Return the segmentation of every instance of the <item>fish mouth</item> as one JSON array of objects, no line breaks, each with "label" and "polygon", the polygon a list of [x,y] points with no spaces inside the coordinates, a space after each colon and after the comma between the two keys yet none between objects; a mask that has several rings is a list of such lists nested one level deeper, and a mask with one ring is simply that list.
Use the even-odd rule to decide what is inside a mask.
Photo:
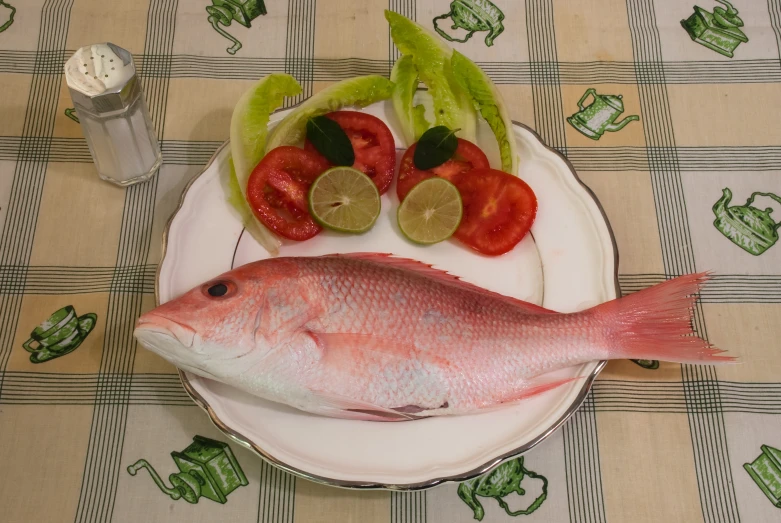
[{"label": "fish mouth", "polygon": [[142,346],[165,359],[181,370],[187,371],[200,376],[220,381],[218,376],[203,368],[199,363],[203,361],[204,355],[200,350],[202,346],[200,338],[195,331],[191,328],[157,314],[147,313],[138,319],[133,334]]},{"label": "fish mouth", "polygon": [[154,333],[172,338],[179,342],[184,348],[193,348],[196,333],[192,328],[155,313],[147,313],[139,318],[136,323],[134,334],[137,338],[144,333]]}]

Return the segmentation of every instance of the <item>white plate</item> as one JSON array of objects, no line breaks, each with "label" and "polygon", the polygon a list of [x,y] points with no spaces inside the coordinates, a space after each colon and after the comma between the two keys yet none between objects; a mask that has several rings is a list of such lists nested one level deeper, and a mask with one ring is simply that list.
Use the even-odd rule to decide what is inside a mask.
[{"label": "white plate", "polygon": [[[553,432],[578,408],[605,362],[595,362],[559,371],[555,375],[587,377],[511,407],[477,415],[441,417],[398,423],[367,422],[335,419],[313,415],[254,397],[232,387],[185,372],[179,372],[186,390],[225,434],[283,469],[317,482],[350,488],[423,489],[448,481],[461,481],[483,473],[502,462],[528,450]],[[395,186],[383,196],[383,211],[374,228],[362,236],[345,236],[324,232],[307,242],[283,244],[280,254],[302,256],[338,252],[377,251],[415,258],[451,272],[469,282],[562,312],[576,311],[617,297],[617,256],[611,230],[595,197],[578,179],[568,162],[528,129],[516,123],[514,130],[521,158],[520,175],[535,191],[540,206],[531,234],[506,256],[483,257],[459,245],[455,240],[427,247],[414,246],[402,238],[395,225]],[[169,301],[208,279],[248,262],[269,256],[246,232],[224,197],[230,147],[226,144],[219,150],[204,171],[190,183],[167,229],[156,286],[158,303]],[[364,110],[387,121],[399,146],[403,145],[389,102],[374,104]],[[495,141],[485,125],[480,125],[478,140],[494,166],[498,156]],[[283,110],[272,117],[272,125],[287,114]]]}]

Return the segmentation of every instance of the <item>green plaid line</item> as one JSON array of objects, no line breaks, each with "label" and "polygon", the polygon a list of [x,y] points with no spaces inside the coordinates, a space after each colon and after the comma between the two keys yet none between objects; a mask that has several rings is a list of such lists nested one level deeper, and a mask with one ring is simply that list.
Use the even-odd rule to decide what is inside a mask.
[{"label": "green plaid line", "polygon": [[[207,164],[222,142],[211,141],[162,140],[161,144],[165,165],[197,165],[202,166]],[[92,158],[85,140],[81,138],[75,138],[53,137],[38,141],[45,144],[49,162],[86,163],[92,163]],[[15,160],[23,156],[21,149],[22,137],[0,137],[0,160]],[[32,159],[32,153],[25,152],[26,159]]]},{"label": "green plaid line", "polygon": [[558,64],[557,62],[532,62],[529,64],[530,82],[534,85],[555,86],[559,86],[561,82]]},{"label": "green plaid line", "polygon": [[28,266],[17,266],[13,265],[0,267],[0,294],[6,295],[17,294],[22,295],[26,293],[25,284],[28,271]]},{"label": "green plaid line", "polygon": [[779,51],[779,59],[781,59],[781,0],[768,0],[767,3],[770,22],[776,37],[777,46]]},{"label": "green plaid line", "polygon": [[662,84],[666,83],[664,72],[664,67],[661,61],[657,62],[645,62],[639,61],[634,64],[635,68],[636,82],[638,84]]},{"label": "green plaid line", "polygon": [[0,53],[0,72],[5,73],[28,74],[30,75],[35,74],[35,58],[37,53],[32,51],[24,51],[2,50]]},{"label": "green plaid line", "polygon": [[295,512],[295,497],[296,477],[273,466],[264,461],[262,465],[257,518],[258,523],[293,523]]},{"label": "green plaid line", "polygon": [[781,170],[781,146],[730,146],[708,147],[683,146],[667,147],[643,147],[619,146],[617,147],[567,147],[567,158],[578,171],[650,171],[652,163],[657,168],[665,162],[675,164],[680,172],[689,171],[772,171]]},{"label": "green plaid line", "polygon": [[702,398],[702,402],[688,399],[683,382],[675,382],[597,380],[592,388],[594,401],[584,405],[582,409],[592,409],[599,412],[632,412],[688,414],[693,413],[749,413],[778,415],[781,411],[781,383],[744,383],[724,381],[700,383],[703,388],[719,389],[719,400],[715,401],[713,396]]},{"label": "green plaid line", "polygon": [[[727,62],[710,61],[636,62],[605,61],[583,62],[557,62],[555,66],[561,83],[575,85],[590,85],[596,83],[634,84],[685,84],[772,83],[781,82],[781,71],[778,60],[764,59],[739,60],[735,59]],[[132,56],[139,69],[146,68],[146,78],[165,78],[256,79],[268,74],[282,70],[287,66],[296,71],[295,77],[310,78],[315,81],[336,81],[360,74],[389,74],[389,62],[362,58],[314,58],[305,52],[300,56],[293,55],[289,58],[228,56],[215,60],[211,57],[178,54],[166,57],[139,53]],[[34,52],[3,50],[0,54],[0,72],[61,75],[64,62],[76,50]],[[498,84],[532,85],[532,69],[544,69],[547,65],[531,62],[476,62]],[[414,0],[391,0],[389,8],[415,20]],[[778,12],[770,10],[774,31],[779,35]],[[398,58],[396,48],[391,45],[389,55],[390,65]],[[779,1],[770,2],[770,7],[778,9]]]},{"label": "green plaid line", "polygon": [[[131,381],[129,376],[90,374],[62,374],[19,372],[6,372],[4,378],[4,395],[0,400],[0,404],[9,405],[122,405],[126,403],[130,405],[163,405],[192,406],[197,408],[183,389],[178,374],[165,375],[157,374],[135,374]],[[120,387],[112,387],[112,382],[118,383]]]},{"label": "green plaid line", "polygon": [[[672,116],[668,102],[666,85],[658,84],[640,84],[639,88],[646,144],[659,151],[649,158],[665,271],[672,274],[693,273],[696,268],[692,247],[678,160],[672,126]],[[684,391],[687,405],[702,511],[707,522],[740,521],[732,480],[722,411],[701,412],[697,406],[710,402],[721,402],[719,388],[703,384],[715,382],[716,376],[713,366],[697,366],[683,365],[682,370]],[[661,49],[653,0],[626,0],[635,60],[645,69],[645,64],[662,62]],[[700,304],[696,308],[695,325],[699,335],[707,340],[707,334]]]},{"label": "green plaid line", "polygon": [[[546,144],[563,151],[567,150],[564,124],[565,120],[560,84],[561,80],[557,55],[553,15],[553,5],[551,0],[529,0],[526,4],[526,10],[531,81],[534,107],[535,128]],[[563,448],[567,473],[567,489],[570,522],[583,523],[601,523],[606,521],[605,508],[602,492],[602,480],[599,465],[599,446],[596,430],[597,421],[593,411],[577,411],[562,428],[564,444]]]},{"label": "green plaid line", "polygon": [[256,80],[266,75],[284,70],[287,61],[283,58],[274,58],[270,57],[256,58],[238,57],[234,56],[222,57],[218,60],[214,60],[214,58],[188,55],[173,55],[171,59],[171,78],[202,78],[225,79],[239,79]]},{"label": "green plaid line", "polygon": [[51,136],[21,136],[18,151],[18,160],[25,161],[46,163],[48,160],[49,151],[51,143]]},{"label": "green plaid line", "polygon": [[0,266],[0,294],[38,294],[42,295],[79,294],[109,292],[127,292],[153,294],[155,285],[156,265],[140,265],[123,267],[73,267],[51,266]]},{"label": "green plaid line", "polygon": [[577,171],[596,171],[600,172],[611,171],[648,171],[648,148],[644,147],[623,146],[605,147],[575,147],[571,146],[566,148],[566,157]]},{"label": "green plaid line", "polygon": [[[651,170],[652,179],[662,242],[662,248],[666,270],[674,274],[684,274],[693,270],[694,264],[689,237],[688,225],[683,207],[683,194],[678,167],[678,160],[675,153],[671,117],[665,89],[663,85],[647,84],[639,86],[641,105],[644,117],[644,126],[647,146],[663,151],[654,155],[656,169]],[[651,57],[660,59],[661,52],[651,0],[629,0],[627,3],[635,56],[642,62],[648,62]],[[650,39],[648,35],[655,35],[655,39]]]},{"label": "green plaid line", "polygon": [[8,136],[6,137],[0,137],[0,160],[9,160],[14,161],[18,158],[21,142],[21,137],[16,137]]},{"label": "green plaid line", "polygon": [[427,500],[426,491],[418,492],[391,492],[390,515],[390,519],[391,523],[425,523],[427,520]]},{"label": "green plaid line", "polygon": [[161,148],[165,163],[169,165],[206,165],[222,144],[222,142],[212,141],[192,141],[170,140],[165,140],[161,142]]},{"label": "green plaid line", "polygon": [[[118,279],[112,278],[112,288],[109,295],[106,329],[87,455],[75,521],[79,523],[110,521],[117,493],[116,490],[126,423],[136,345],[132,335],[133,326],[141,310],[142,294],[114,287]],[[164,56],[170,53],[173,46],[177,0],[152,0],[147,25],[146,52],[161,57],[152,67],[148,62],[140,68],[139,74],[148,104],[153,123],[159,138],[163,137],[168,88],[168,79],[146,78],[146,71],[151,69],[154,74],[167,73]],[[127,267],[135,267],[144,263],[148,256],[158,179],[157,175],[148,183],[136,185],[127,188],[116,263],[120,273]],[[111,401],[103,403],[108,397]]]},{"label": "green plaid line", "polygon": [[313,92],[313,70],[312,63],[314,55],[314,31],[316,11],[316,2],[312,0],[289,0],[285,58],[284,63],[284,71],[297,79],[302,86],[302,93],[296,97],[285,100],[285,107],[291,107],[309,98]]},{"label": "green plaid line", "polygon": [[[398,13],[413,21],[417,21],[417,11],[416,0],[389,0],[388,5],[388,10]],[[395,46],[390,36],[390,30],[388,30],[389,52],[389,59],[387,64],[384,64],[384,70],[386,75],[389,76],[391,67],[400,56],[400,52]],[[380,62],[375,60],[374,63],[378,63]],[[381,73],[373,73],[376,74],[383,74]]]},{"label": "green plaid line", "polygon": [[172,58],[170,55],[145,53],[138,62],[137,67],[142,73],[143,78],[148,79],[166,79],[170,78]]},{"label": "green plaid line", "polygon": [[755,60],[736,60],[727,62],[705,61],[665,62],[661,61],[648,63],[638,62],[588,62],[572,63],[560,62],[559,67],[562,83],[568,84],[589,85],[596,83],[631,84],[654,84],[659,83],[678,84],[772,83],[781,81],[781,70],[777,60],[759,59]]},{"label": "green plaid line", "polygon": [[[36,74],[32,76],[30,92],[19,149],[19,158],[16,163],[7,213],[0,239],[0,265],[26,266],[29,262],[47,166],[49,138],[53,129],[61,76]],[[47,0],[42,7],[36,64],[47,55],[41,51],[64,49],[67,36],[67,17],[74,0]],[[9,359],[22,301],[21,292],[0,295],[0,371],[4,371]],[[32,149],[38,152],[34,158],[27,155]],[[18,286],[23,289],[25,282],[21,279]],[[0,381],[0,399],[4,382]]]},{"label": "green plaid line", "polygon": [[563,106],[560,87],[553,15],[553,6],[551,0],[529,0],[526,5],[527,27],[527,36],[531,63],[530,70],[534,108],[535,129],[547,145],[562,150],[566,149]]},{"label": "green plaid line", "polygon": [[589,392],[580,409],[577,410],[563,428],[564,452],[568,478],[566,482],[570,522],[606,523],[607,519],[604,506],[599,455],[599,443],[594,395],[593,391]]},{"label": "green plaid line", "polygon": [[[720,146],[716,147],[700,146],[652,147],[629,146],[599,147],[578,147],[568,146],[566,150],[567,157],[577,171],[650,171],[652,162],[657,166],[675,162],[679,171],[781,171],[781,146]],[[161,145],[165,162],[169,165],[205,165],[223,142],[216,141],[162,140]],[[93,162],[84,138],[53,137],[40,140],[28,140],[46,148],[49,161],[87,163]],[[14,161],[21,157],[22,137],[0,137],[0,160]],[[26,152],[25,156],[32,160],[34,153]],[[345,77],[351,77],[361,73],[345,73]]]},{"label": "green plaid line", "polygon": [[[46,75],[62,75],[64,62],[73,53],[65,49],[48,49],[44,48],[37,51],[27,51],[5,50],[0,51],[0,72]],[[47,12],[46,4],[41,12]]]},{"label": "green plaid line", "polygon": [[648,148],[648,157],[649,169],[651,172],[680,171],[679,159],[677,153],[677,149],[673,146],[655,146]]}]

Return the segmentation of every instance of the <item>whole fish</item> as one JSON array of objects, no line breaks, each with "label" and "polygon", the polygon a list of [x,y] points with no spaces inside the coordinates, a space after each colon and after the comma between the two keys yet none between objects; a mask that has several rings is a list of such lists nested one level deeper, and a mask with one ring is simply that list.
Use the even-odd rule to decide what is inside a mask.
[{"label": "whole fish", "polygon": [[638,359],[707,364],[733,361],[691,332],[692,297],[707,277],[704,273],[683,276],[577,313],[559,313],[474,286],[421,262],[379,253],[360,254],[273,258],[244,265],[203,284],[139,317],[134,334],[141,344],[183,370],[222,382],[257,396],[315,414],[343,418],[390,421],[469,413],[510,404],[572,380],[546,380],[545,373],[595,360]]}]

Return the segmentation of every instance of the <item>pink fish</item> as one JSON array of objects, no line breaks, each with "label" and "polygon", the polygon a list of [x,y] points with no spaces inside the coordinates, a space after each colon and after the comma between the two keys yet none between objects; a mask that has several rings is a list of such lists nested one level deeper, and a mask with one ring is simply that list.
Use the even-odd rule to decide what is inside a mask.
[{"label": "pink fish", "polygon": [[560,313],[482,289],[417,261],[380,254],[353,254],[315,257],[283,257],[254,262],[228,272],[139,317],[134,334],[141,344],[181,369],[234,386],[257,396],[320,415],[344,418],[389,421],[468,413],[512,403],[570,381],[545,379],[548,372],[596,360],[641,359],[707,364],[734,361],[692,333],[691,320],[693,297],[707,277],[703,274],[686,275],[577,313]]}]

